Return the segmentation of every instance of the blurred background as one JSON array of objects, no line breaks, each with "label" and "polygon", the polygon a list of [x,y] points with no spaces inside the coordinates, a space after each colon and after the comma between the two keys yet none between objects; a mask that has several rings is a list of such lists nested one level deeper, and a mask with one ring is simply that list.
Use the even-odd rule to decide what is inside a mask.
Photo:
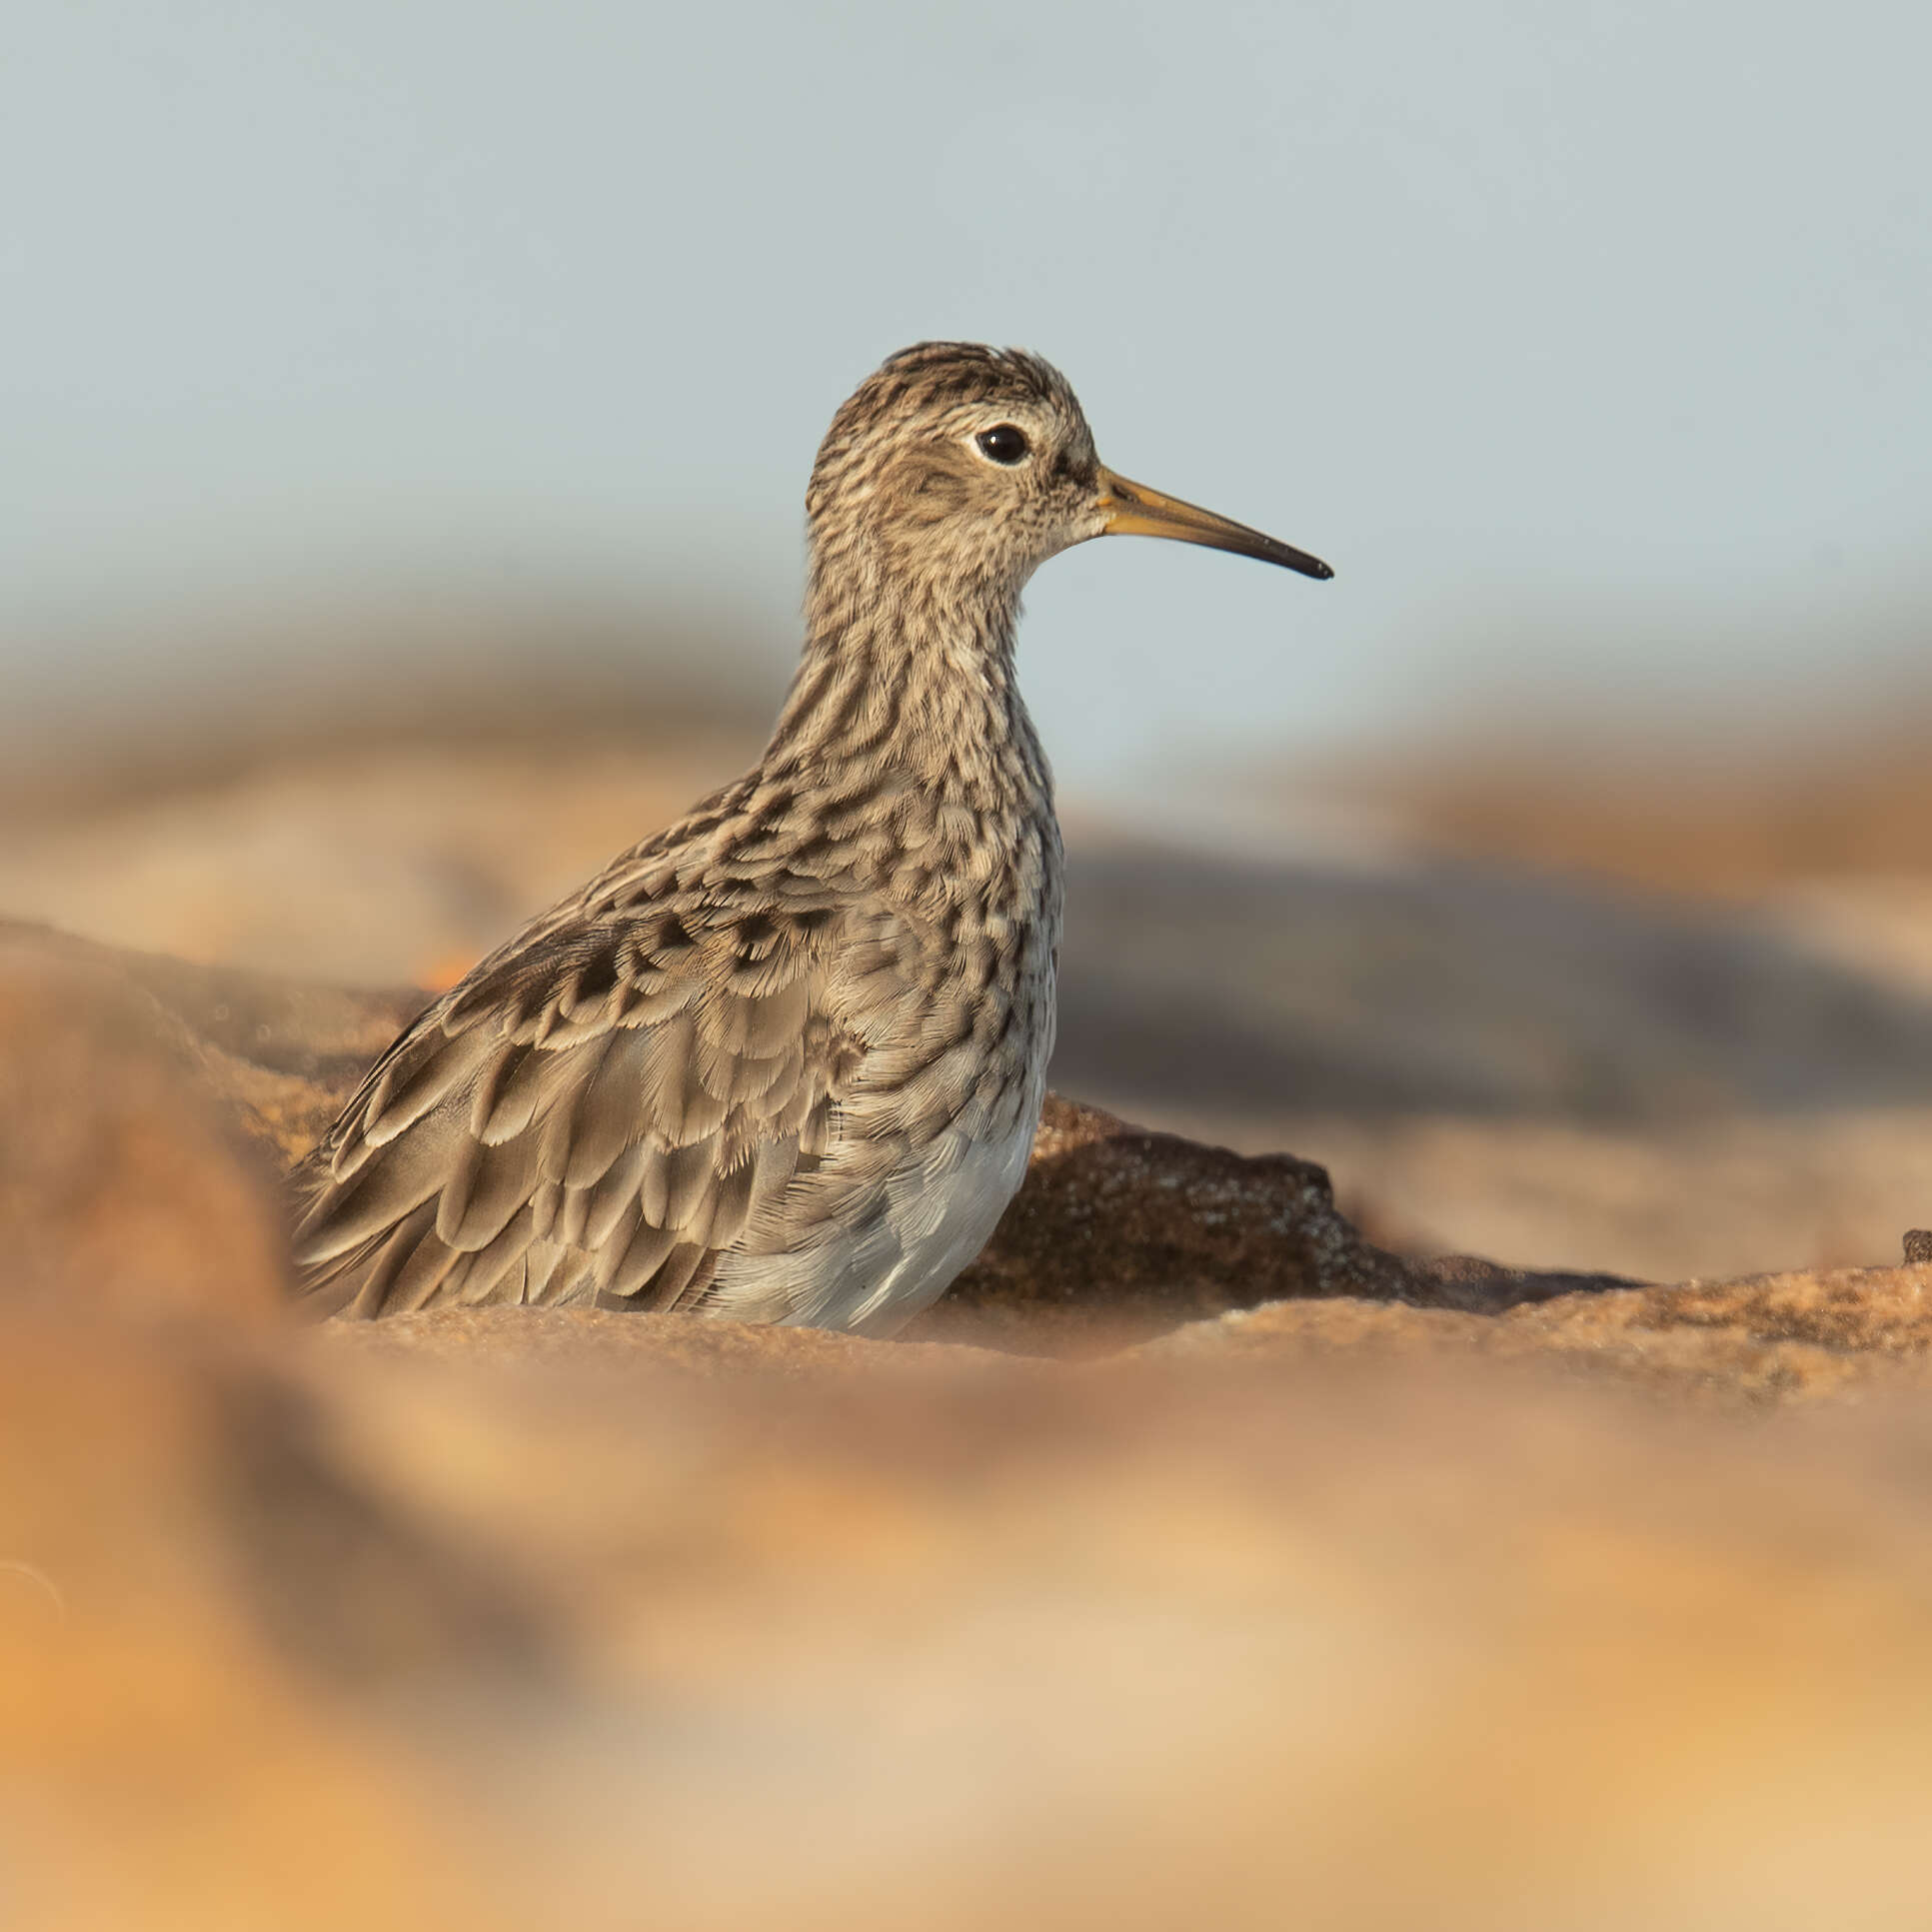
[{"label": "blurred background", "polygon": [[831,410],[886,352],[927,335],[1025,343],[1068,371],[1110,463],[1328,557],[1329,587],[1169,545],[1088,545],[1035,580],[1022,645],[1026,691],[1061,777],[1074,863],[1057,1085],[1163,1126],[1328,1161],[1344,1199],[1390,1241],[1658,1276],[1894,1256],[1899,1228],[1932,1217],[1932,788],[1922,775],[1932,512],[1927,16],[1902,4],[1365,5],[1020,7],[284,4],[253,8],[104,0],[28,11],[0,76],[0,156],[10,180],[0,455],[0,911],[172,953],[367,983],[447,981],[533,910],[756,751],[794,655],[804,479]]}]

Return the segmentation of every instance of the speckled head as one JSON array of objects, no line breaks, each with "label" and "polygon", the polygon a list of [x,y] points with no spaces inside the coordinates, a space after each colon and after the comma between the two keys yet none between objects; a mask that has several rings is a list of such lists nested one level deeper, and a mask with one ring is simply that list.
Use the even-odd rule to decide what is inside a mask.
[{"label": "speckled head", "polygon": [[887,361],[840,409],[819,451],[808,496],[815,584],[832,572],[845,579],[981,590],[995,597],[1014,597],[1035,568],[1055,553],[1100,535],[1133,534],[1176,539],[1251,556],[1321,579],[1332,574],[1321,562],[1255,531],[1127,481],[1098,462],[1090,429],[1069,384],[1051,365],[1023,351],[935,341],[904,350]]}]

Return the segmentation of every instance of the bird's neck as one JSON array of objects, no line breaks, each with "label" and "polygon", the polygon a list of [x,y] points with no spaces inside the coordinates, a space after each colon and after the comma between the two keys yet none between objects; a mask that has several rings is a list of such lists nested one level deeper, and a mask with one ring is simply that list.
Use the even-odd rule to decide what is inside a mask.
[{"label": "bird's neck", "polygon": [[912,785],[995,821],[1050,812],[1050,778],[1016,684],[1013,649],[1018,613],[1017,589],[990,583],[935,582],[850,567],[827,572],[816,558],[807,609],[807,641],[799,671],[764,762],[766,776],[808,775],[824,782],[855,770]]}]

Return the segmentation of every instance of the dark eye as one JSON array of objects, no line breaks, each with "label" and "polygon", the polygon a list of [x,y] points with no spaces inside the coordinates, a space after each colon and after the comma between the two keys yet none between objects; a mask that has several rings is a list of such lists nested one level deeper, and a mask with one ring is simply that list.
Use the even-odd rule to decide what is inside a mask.
[{"label": "dark eye", "polygon": [[1011,424],[1002,424],[978,433],[974,439],[976,446],[985,457],[996,463],[1007,466],[1017,465],[1029,454],[1030,446],[1024,431]]}]

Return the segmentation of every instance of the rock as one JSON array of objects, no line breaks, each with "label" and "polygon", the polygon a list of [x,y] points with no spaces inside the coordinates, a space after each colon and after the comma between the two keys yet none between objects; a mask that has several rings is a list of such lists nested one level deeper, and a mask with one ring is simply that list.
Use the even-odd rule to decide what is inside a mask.
[{"label": "rock", "polygon": [[1399,1293],[1409,1282],[1401,1262],[1369,1246],[1336,1209],[1324,1170],[1286,1155],[1247,1157],[1133,1127],[1110,1114],[1049,1094],[1026,1181],[987,1247],[942,1302],[906,1332],[911,1336],[966,1336],[1007,1346],[1105,1348],[1207,1314],[1286,1295]]},{"label": "rock", "polygon": [[0,938],[0,1066],[6,1070],[0,1117],[0,1301],[99,1316],[258,1322],[281,1314],[285,1299],[283,1215],[273,1171],[238,1142],[198,1084],[176,1027],[110,966]]},{"label": "rock", "polygon": [[911,1338],[955,1337],[1051,1352],[1102,1352],[1189,1320],[1281,1298],[1357,1296],[1486,1311],[1582,1290],[1631,1285],[1617,1276],[1520,1271],[1465,1255],[1411,1261],[1376,1248],[1336,1207],[1324,1169],[1286,1154],[1251,1156],[1137,1128],[1100,1109],[1049,1094],[1026,1182],[986,1248],[941,1303],[906,1331]]},{"label": "rock", "polygon": [[1621,1288],[1555,1295],[1484,1316],[1375,1305],[1359,1301],[1277,1302],[1184,1327],[1145,1346],[1155,1356],[1297,1361],[1343,1354],[1530,1359],[1704,1403],[1753,1406],[1932,1384],[1932,1265],[1897,1268],[1801,1270],[1728,1282]]}]

